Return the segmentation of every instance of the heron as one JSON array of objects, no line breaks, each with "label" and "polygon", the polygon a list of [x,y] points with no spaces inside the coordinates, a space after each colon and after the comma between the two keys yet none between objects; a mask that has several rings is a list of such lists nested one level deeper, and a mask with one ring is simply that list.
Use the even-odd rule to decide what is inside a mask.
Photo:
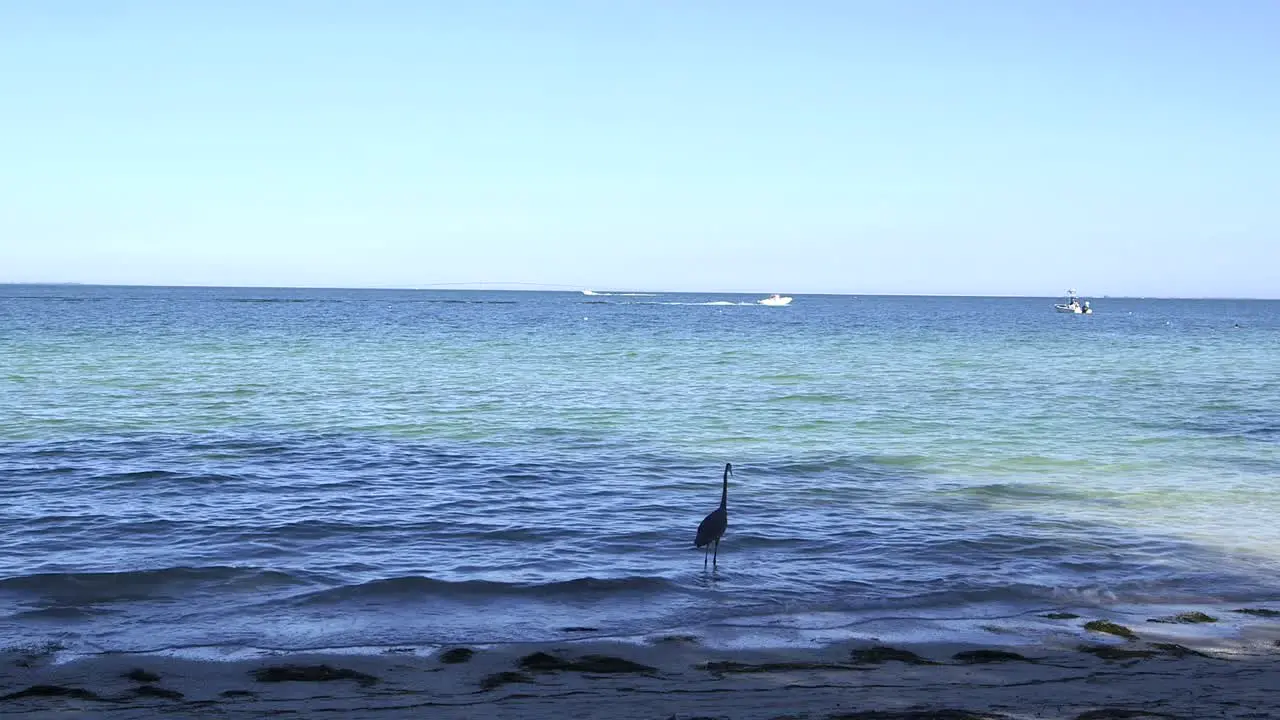
[{"label": "heron", "polygon": [[[695,542],[695,548],[712,548],[712,566],[715,567],[718,554],[718,545],[727,527],[727,496],[728,480],[732,472],[732,463],[726,463],[724,470],[722,496],[719,507],[707,515],[698,527]],[[706,551],[704,551],[704,571],[706,567]]]}]

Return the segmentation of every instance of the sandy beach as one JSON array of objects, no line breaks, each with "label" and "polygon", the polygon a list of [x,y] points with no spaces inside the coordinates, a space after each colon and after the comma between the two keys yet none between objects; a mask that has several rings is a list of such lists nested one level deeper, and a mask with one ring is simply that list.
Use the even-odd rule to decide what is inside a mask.
[{"label": "sandy beach", "polygon": [[693,636],[657,636],[638,641],[598,641],[413,651],[392,649],[378,654],[279,655],[232,661],[200,660],[170,656],[111,654],[64,662],[37,652],[11,653],[0,672],[0,714],[27,717],[220,717],[253,718],[284,714],[354,718],[726,718],[746,720],[791,718],[936,719],[993,718],[1099,720],[1110,718],[1266,718],[1280,713],[1280,625],[1259,622],[1231,638],[1187,643],[1184,637],[1150,635],[1128,640],[1101,633],[1045,639],[1037,645],[982,646],[938,643],[885,645],[873,638],[812,648],[764,649],[716,649]]}]

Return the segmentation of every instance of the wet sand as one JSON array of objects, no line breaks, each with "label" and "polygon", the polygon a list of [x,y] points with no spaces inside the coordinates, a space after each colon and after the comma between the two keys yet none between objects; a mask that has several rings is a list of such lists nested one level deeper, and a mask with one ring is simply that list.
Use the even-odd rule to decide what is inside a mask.
[{"label": "wet sand", "polygon": [[441,649],[427,655],[407,649],[373,655],[327,654],[269,656],[237,661],[197,660],[170,656],[109,654],[65,662],[37,653],[9,653],[0,669],[0,714],[27,717],[90,717],[135,718],[206,717],[255,718],[279,714],[357,718],[730,718],[736,720],[807,718],[963,720],[973,718],[1104,720],[1111,718],[1260,718],[1280,715],[1280,626],[1270,623],[1252,627],[1238,637],[1186,644],[1148,636],[1128,641],[1102,632],[1035,645],[885,644],[865,639],[814,648],[735,650],[706,647],[695,636],[652,637],[643,642],[599,641]]}]

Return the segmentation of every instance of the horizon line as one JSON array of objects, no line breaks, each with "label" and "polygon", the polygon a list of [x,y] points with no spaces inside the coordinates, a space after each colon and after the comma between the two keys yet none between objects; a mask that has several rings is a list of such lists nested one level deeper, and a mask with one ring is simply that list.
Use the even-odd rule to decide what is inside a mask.
[{"label": "horizon line", "polygon": [[[484,285],[529,286],[544,288],[540,290],[520,287],[500,287],[487,290],[493,292],[552,292],[581,293],[589,288],[560,284],[517,282],[476,282],[436,283],[411,286],[390,285],[386,286],[268,285],[149,284],[143,283],[103,283],[67,281],[59,282],[0,281],[0,286],[69,286],[115,288],[284,290],[406,291],[453,291],[484,290],[484,288],[458,287]],[[1012,299],[1029,298],[1037,299],[1062,297],[1066,294],[1044,295],[932,293],[923,292],[875,292],[865,293],[843,292],[797,292],[788,294],[796,296],[984,298]],[[1280,297],[1146,295],[1101,294],[1087,296],[1091,298],[1111,299],[1280,301]],[[738,295],[772,294],[772,291],[712,289],[706,290],[606,289],[592,292],[607,293],[712,294],[717,293]]]}]

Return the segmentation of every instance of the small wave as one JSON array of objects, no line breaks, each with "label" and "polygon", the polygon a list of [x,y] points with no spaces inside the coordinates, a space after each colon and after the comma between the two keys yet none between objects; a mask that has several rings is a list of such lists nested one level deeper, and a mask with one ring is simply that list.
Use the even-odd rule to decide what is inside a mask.
[{"label": "small wave", "polygon": [[809,476],[835,473],[869,480],[890,477],[898,477],[903,470],[921,466],[929,462],[928,456],[906,455],[844,455],[813,459],[794,459],[762,464],[759,471],[772,475],[789,476]]},{"label": "small wave", "polygon": [[162,470],[146,470],[142,471],[132,471],[107,474],[96,476],[94,480],[110,480],[127,482],[136,481],[159,480],[166,480],[180,477],[180,474],[175,472]]},{"label": "small wave", "polygon": [[587,577],[551,583],[509,583],[483,580],[451,581],[419,576],[408,576],[371,581],[359,584],[321,590],[302,596],[299,600],[305,604],[345,602],[356,599],[389,599],[425,596],[471,598],[531,597],[558,597],[569,595],[650,594],[676,590],[680,587],[665,578],[650,576],[634,576],[619,578],[599,578]]},{"label": "small wave", "polygon": [[[1273,410],[1256,410],[1242,409],[1238,410],[1208,413],[1189,422],[1175,423],[1167,427],[1203,435],[1222,437],[1236,437],[1265,441],[1280,439],[1280,419]],[[1161,427],[1156,422],[1154,426]]]},{"label": "small wave", "polygon": [[299,303],[324,302],[324,300],[313,298],[232,298],[227,302],[238,303]]},{"label": "small wave", "polygon": [[488,300],[466,299],[426,299],[418,302],[433,304],[454,304],[477,305],[512,305],[517,304],[517,301],[511,300]]},{"label": "small wave", "polygon": [[990,498],[1010,500],[1047,500],[1093,502],[1111,502],[1128,497],[1132,497],[1135,493],[1120,493],[1099,488],[1081,489],[1045,483],[1016,482],[1014,483],[994,483],[974,486],[956,490],[957,494],[973,496],[980,498]]},{"label": "small wave", "polygon": [[119,486],[126,486],[136,484],[218,484],[239,482],[242,478],[234,476],[214,473],[202,474],[188,474],[164,470],[144,470],[102,474],[94,476],[91,480],[98,483],[109,483]]},{"label": "small wave", "polygon": [[[994,610],[1001,613],[1030,614],[1056,609],[1071,608],[1080,609],[1121,605],[1136,606],[1184,603],[1193,604],[1206,601],[1206,594],[1178,589],[1174,583],[1163,586],[1146,581],[1122,582],[1103,582],[1074,585],[1049,583],[1043,584],[1012,581],[986,587],[971,583],[961,583],[952,588],[936,591],[928,589],[935,582],[929,581],[901,592],[885,594],[859,604],[860,611],[889,611],[901,617],[912,617],[922,610],[947,612],[952,618],[957,607],[978,614]],[[1214,602],[1252,602],[1258,597],[1256,593],[1246,592],[1220,592],[1213,595]]]},{"label": "small wave", "polygon": [[100,608],[59,605],[18,612],[10,616],[9,620],[22,621],[43,621],[47,620],[61,622],[91,619],[109,614],[109,612]]},{"label": "small wave", "polygon": [[[957,494],[982,498],[1017,499],[1037,500],[1060,499],[1065,495],[1061,488],[1043,484],[1023,483],[993,483],[964,488],[957,490]],[[1068,491],[1067,495],[1073,494]]]},{"label": "small wave", "polygon": [[104,302],[119,298],[105,297],[86,297],[59,295],[6,295],[0,296],[0,300],[7,301],[25,301],[71,303],[94,302]]},{"label": "small wave", "polygon": [[274,586],[307,584],[308,580],[284,572],[251,568],[214,566],[210,567],[174,567],[161,569],[117,572],[47,573],[19,576],[0,579],[0,592],[38,597],[55,605],[73,606],[121,601],[142,600],[176,595],[192,586],[205,585],[231,586],[238,590],[249,590]]},{"label": "small wave", "polygon": [[852,401],[848,397],[843,395],[816,393],[795,393],[773,398],[768,402],[779,403],[826,404],[831,404],[846,403]]},{"label": "small wave", "polygon": [[757,380],[782,384],[797,384],[816,380],[817,376],[811,374],[797,373],[784,373],[780,374],[762,375],[756,378]]}]

